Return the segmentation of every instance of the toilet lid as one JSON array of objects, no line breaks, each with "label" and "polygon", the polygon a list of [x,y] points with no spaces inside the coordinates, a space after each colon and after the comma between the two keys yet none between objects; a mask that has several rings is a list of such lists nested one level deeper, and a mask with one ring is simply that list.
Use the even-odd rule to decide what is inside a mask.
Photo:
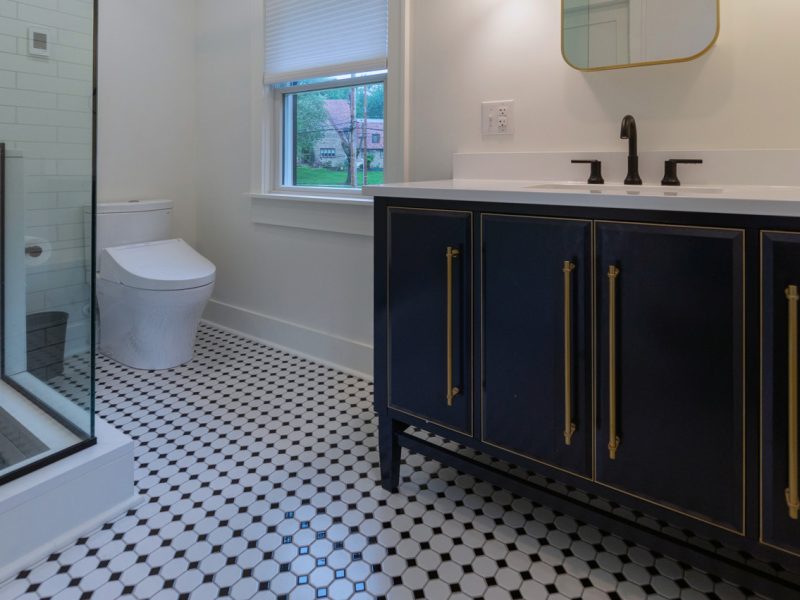
[{"label": "toilet lid", "polygon": [[149,290],[182,290],[200,287],[215,282],[215,266],[181,239],[175,239],[105,248],[100,256],[99,275],[103,279],[119,283],[133,288]]}]

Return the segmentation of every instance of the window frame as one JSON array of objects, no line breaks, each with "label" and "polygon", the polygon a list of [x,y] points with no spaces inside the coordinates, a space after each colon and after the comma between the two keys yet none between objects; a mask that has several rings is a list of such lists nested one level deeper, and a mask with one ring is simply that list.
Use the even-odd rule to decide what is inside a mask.
[{"label": "window frame", "polygon": [[264,96],[270,99],[272,105],[271,128],[271,148],[269,164],[264,166],[269,173],[270,193],[286,195],[293,195],[337,197],[363,197],[362,187],[293,186],[284,184],[287,174],[293,171],[295,156],[292,135],[287,127],[286,96],[293,94],[382,83],[384,87],[384,130],[383,134],[384,156],[384,173],[388,155],[387,140],[387,99],[389,95],[389,73],[387,68],[378,72],[371,72],[366,74],[352,73],[336,75],[311,82],[294,85],[289,82],[266,85]]}]

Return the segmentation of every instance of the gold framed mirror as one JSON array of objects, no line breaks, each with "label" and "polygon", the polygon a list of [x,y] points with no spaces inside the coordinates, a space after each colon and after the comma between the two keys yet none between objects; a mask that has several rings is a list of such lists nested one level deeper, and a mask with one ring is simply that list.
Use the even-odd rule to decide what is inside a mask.
[{"label": "gold framed mirror", "polygon": [[593,71],[689,61],[702,56],[713,46],[719,36],[720,12],[720,0],[562,0],[562,53],[566,62],[574,68],[583,71]]}]

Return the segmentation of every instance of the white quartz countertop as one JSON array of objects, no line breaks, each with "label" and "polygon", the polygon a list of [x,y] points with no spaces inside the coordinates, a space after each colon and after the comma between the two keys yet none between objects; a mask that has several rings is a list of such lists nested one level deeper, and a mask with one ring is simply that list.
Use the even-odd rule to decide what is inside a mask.
[{"label": "white quartz countertop", "polygon": [[[669,211],[800,217],[800,187],[784,186],[704,186],[666,187],[650,185],[638,186],[622,186],[611,181],[604,185],[591,186],[577,182],[531,181],[483,179],[455,179],[451,180],[428,181],[364,187],[363,194],[371,196],[431,200],[450,200],[472,202],[488,202],[517,204]],[[560,186],[573,189],[556,189]]]}]

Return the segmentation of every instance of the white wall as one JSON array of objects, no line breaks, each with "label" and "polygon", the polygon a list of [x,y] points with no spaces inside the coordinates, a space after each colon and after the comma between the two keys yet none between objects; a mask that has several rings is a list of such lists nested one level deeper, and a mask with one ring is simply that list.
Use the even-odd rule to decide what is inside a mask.
[{"label": "white wall", "polygon": [[98,183],[98,202],[104,202],[134,199],[169,198],[175,201],[173,234],[192,243],[196,241],[195,68],[194,42],[195,38],[195,0],[101,0],[99,4]]},{"label": "white wall", "polygon": [[[584,74],[565,65],[560,52],[560,2],[547,0],[413,0],[411,52],[410,174],[414,181],[449,177],[452,153],[460,151],[620,150],[619,123],[626,112],[635,115],[639,124],[640,146],[642,150],[796,147],[800,144],[800,119],[795,115],[800,99],[800,78],[794,77],[800,42],[795,30],[800,18],[800,3],[790,0],[765,3],[722,1],[721,38],[709,54],[695,62]],[[514,137],[481,138],[479,126],[481,100],[515,98],[517,127]]]},{"label": "white wall", "polygon": [[261,26],[259,0],[197,0],[197,137],[198,249],[218,266],[213,304],[206,315],[219,322],[363,372],[371,370],[372,308],[372,238],[258,224],[251,222],[249,193],[252,189],[260,137],[261,92],[260,75]]}]

